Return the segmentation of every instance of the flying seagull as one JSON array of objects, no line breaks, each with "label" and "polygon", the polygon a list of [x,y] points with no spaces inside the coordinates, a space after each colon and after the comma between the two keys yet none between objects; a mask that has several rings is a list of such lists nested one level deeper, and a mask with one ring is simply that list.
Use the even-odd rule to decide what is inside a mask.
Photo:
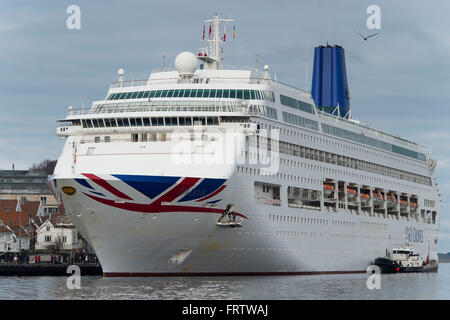
[{"label": "flying seagull", "polygon": [[361,33],[357,32],[355,33],[359,34],[366,42],[368,39],[368,38],[372,37],[378,34],[379,33],[375,33],[370,35],[366,37],[364,37]]}]

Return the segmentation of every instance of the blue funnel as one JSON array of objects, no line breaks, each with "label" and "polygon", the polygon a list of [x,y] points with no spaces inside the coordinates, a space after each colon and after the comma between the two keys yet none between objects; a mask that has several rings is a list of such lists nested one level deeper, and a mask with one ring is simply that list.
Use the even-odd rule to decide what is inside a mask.
[{"label": "blue funnel", "polygon": [[[314,55],[314,65],[311,94],[318,109],[342,117],[349,118],[350,102],[350,96],[347,81],[344,49],[340,46],[327,46],[315,46]],[[338,110],[336,107],[339,105]]]}]

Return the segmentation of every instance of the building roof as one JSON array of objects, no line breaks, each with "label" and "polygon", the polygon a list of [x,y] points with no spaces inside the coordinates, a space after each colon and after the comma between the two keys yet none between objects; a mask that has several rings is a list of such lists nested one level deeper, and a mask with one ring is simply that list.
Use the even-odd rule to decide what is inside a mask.
[{"label": "building roof", "polygon": [[37,216],[38,215],[41,204],[41,202],[39,201],[27,201],[21,204],[21,210],[24,212],[29,214],[33,216]]},{"label": "building roof", "polygon": [[11,212],[16,211],[16,210],[18,206],[18,200],[0,200],[0,212]]},{"label": "building roof", "polygon": [[10,227],[22,225],[23,226],[27,226],[29,222],[29,217],[31,216],[27,213],[23,212],[12,211],[14,212],[0,212],[0,220],[6,225],[10,226]]},{"label": "building roof", "polygon": [[0,233],[12,233],[12,231],[6,227],[2,225],[0,225]]}]

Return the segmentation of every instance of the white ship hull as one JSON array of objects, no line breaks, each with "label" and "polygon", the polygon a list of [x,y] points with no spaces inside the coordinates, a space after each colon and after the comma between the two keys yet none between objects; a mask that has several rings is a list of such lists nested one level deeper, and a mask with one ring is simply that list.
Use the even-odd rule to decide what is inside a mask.
[{"label": "white ship hull", "polygon": [[[168,212],[156,207],[146,209],[144,205],[156,202],[142,193],[147,188],[154,190],[151,186],[141,187],[140,192],[115,176],[100,173],[94,176],[88,174],[76,176],[83,184],[70,177],[54,176],[57,188],[63,186],[73,186],[78,192],[72,196],[59,194],[67,214],[84,237],[95,250],[106,276],[208,275],[296,274],[364,272],[375,258],[385,256],[387,250],[399,243],[405,243],[405,230],[422,230],[423,238],[412,239],[416,250],[425,256],[437,258],[434,240],[437,236],[437,230],[433,230],[428,224],[402,218],[377,216],[373,217],[363,214],[350,213],[344,210],[323,209],[322,211],[293,208],[256,203],[254,197],[254,179],[236,173],[224,180],[225,188],[205,201],[186,201],[181,203],[176,200],[161,203],[161,207],[170,208]],[[227,204],[234,204],[234,211],[242,215],[243,221],[241,228],[228,228],[215,225]],[[193,177],[182,177],[167,173],[162,178],[176,181],[173,186],[160,188],[161,194],[169,193],[185,180],[196,179],[195,168],[174,168],[175,172],[183,171],[193,173]],[[156,179],[155,175],[130,175],[126,177],[132,177],[133,181],[146,181]],[[133,204],[144,204],[143,207],[133,207]],[[216,204],[206,204],[219,199]],[[217,171],[212,179],[217,180]],[[188,211],[182,209],[189,206]]]},{"label": "white ship hull", "polygon": [[[393,247],[407,243],[423,256],[435,261],[440,217],[440,200],[433,175],[436,164],[425,147],[349,118],[350,113],[343,47],[316,47],[317,56],[331,57],[342,64],[330,64],[333,70],[314,64],[324,80],[332,74],[342,75],[335,88],[320,85],[314,95],[272,79],[267,65],[263,71],[225,67],[222,63],[222,42],[219,25],[234,21],[216,16],[206,22],[214,25],[213,37],[206,40],[208,48],[197,53],[181,52],[175,60],[176,70],[154,72],[144,81],[123,81],[124,70],[118,69],[119,80],[111,85],[104,100],[94,102],[89,110],[69,108],[69,113],[57,131],[57,135],[67,139],[50,184],[66,213],[95,251],[106,275],[180,275],[289,274],[363,272],[376,258],[385,256]],[[238,224],[228,226],[221,222],[231,207],[238,220]],[[342,99],[330,102],[317,98],[322,90],[324,94]]]}]

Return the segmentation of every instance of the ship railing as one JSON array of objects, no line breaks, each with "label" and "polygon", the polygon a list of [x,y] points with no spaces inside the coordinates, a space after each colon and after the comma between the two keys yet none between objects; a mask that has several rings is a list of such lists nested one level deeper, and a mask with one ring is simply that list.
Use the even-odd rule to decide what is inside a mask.
[{"label": "ship railing", "polygon": [[69,111],[69,116],[100,114],[144,112],[164,112],[168,111],[185,112],[219,112],[242,113],[256,115],[255,111],[250,112],[248,106],[241,103],[225,102],[219,103],[203,102],[179,102],[163,101],[153,102],[140,102],[118,103],[106,103],[94,105],[89,109],[73,109]]},{"label": "ship railing", "polygon": [[320,118],[327,118],[335,122],[340,125],[348,127],[352,127],[363,133],[371,134],[377,136],[375,137],[380,138],[387,142],[392,142],[408,147],[412,147],[424,153],[428,152],[426,148],[417,144],[416,143],[402,138],[398,136],[387,133],[371,127],[369,124],[362,121],[354,121],[331,115],[325,112],[321,111],[317,109]]},{"label": "ship railing", "polygon": [[[211,77],[210,83],[216,82],[216,80],[222,81],[226,81],[243,82],[251,84],[262,84],[277,85],[285,87],[288,87],[297,91],[303,96],[309,98],[310,94],[304,90],[277,80],[271,79],[270,77],[266,77],[263,71],[261,70],[249,68],[244,68],[236,66],[223,66],[218,70],[234,70],[251,71],[251,77],[221,77],[217,75]],[[152,84],[163,84],[168,82],[177,82],[180,78],[171,78],[153,79],[147,78],[143,80],[126,80],[114,82],[111,83],[110,88],[118,88],[135,87],[148,85]],[[194,77],[193,80],[200,80],[192,83],[199,84],[205,84],[204,80],[208,80],[204,77],[200,78]],[[164,71],[170,71],[169,69]]]},{"label": "ship railing", "polygon": [[138,86],[143,86],[147,84],[149,80],[147,79],[145,80],[132,80],[113,82],[111,83],[110,88],[133,87]]}]

